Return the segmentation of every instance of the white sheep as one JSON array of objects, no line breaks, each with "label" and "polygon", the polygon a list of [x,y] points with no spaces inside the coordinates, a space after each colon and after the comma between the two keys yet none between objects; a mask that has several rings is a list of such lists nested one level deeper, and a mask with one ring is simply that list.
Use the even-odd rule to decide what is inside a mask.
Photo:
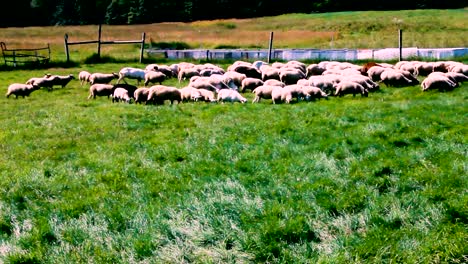
[{"label": "white sheep", "polygon": [[182,101],[181,94],[180,90],[178,88],[170,86],[160,85],[156,85],[149,88],[147,102],[151,102],[159,105],[163,105],[165,101],[169,100],[171,105],[176,101],[179,103]]},{"label": "white sheep", "polygon": [[52,91],[54,85],[60,80],[59,76],[55,75],[52,75],[48,77],[38,78],[38,79],[34,81],[34,85],[36,85],[42,88],[46,88],[49,90],[47,91]]},{"label": "white sheep", "polygon": [[116,73],[109,73],[111,74],[103,73],[92,73],[88,78],[90,85],[97,84],[108,84],[113,80],[118,78],[120,76]]},{"label": "white sheep", "polygon": [[52,75],[50,74],[46,73],[48,74],[46,74],[42,77],[33,77],[27,80],[26,83],[27,84],[33,85],[35,82],[36,81],[41,79],[50,77]]},{"label": "white sheep", "polygon": [[97,83],[92,85],[91,85],[89,89],[89,94],[88,99],[92,99],[91,98],[95,99],[97,95],[98,96],[107,96],[108,98],[113,94],[114,90],[114,85],[108,84],[103,84]]},{"label": "white sheep", "polygon": [[58,78],[55,78],[53,82],[53,86],[61,86],[61,88],[63,88],[72,80],[76,79],[73,74],[68,74],[70,75],[64,75],[66,76],[60,75],[53,75],[57,77]]},{"label": "white sheep", "polygon": [[215,93],[212,91],[205,89],[201,88],[203,89],[197,89],[200,96],[202,96],[197,99],[194,100],[197,101],[212,102],[216,102],[217,101],[215,97]]},{"label": "white sheep", "polygon": [[227,102],[235,103],[234,102],[246,103],[248,100],[239,93],[238,91],[230,89],[223,89],[219,91],[217,97],[217,101],[222,103]]},{"label": "white sheep", "polygon": [[127,83],[125,79],[127,78],[130,79],[135,79],[137,80],[137,84],[140,85],[141,80],[145,80],[145,70],[143,69],[128,67],[123,67],[119,72],[119,77],[116,83],[120,83],[120,81],[125,81],[123,82]]},{"label": "white sheep", "polygon": [[89,83],[89,78],[91,74],[90,72],[86,71],[80,71],[78,77],[79,77],[80,85],[83,86],[85,82],[86,83]]},{"label": "white sheep", "polygon": [[136,104],[141,103],[139,104],[144,103],[146,104],[148,95],[149,93],[149,88],[143,87],[141,87],[136,90],[135,89],[134,96],[134,100]]},{"label": "white sheep", "polygon": [[328,99],[328,94],[327,94],[318,87],[310,86],[302,86],[303,92],[305,96],[305,100],[307,101],[319,99],[319,100],[322,98]]},{"label": "white sheep", "polygon": [[9,98],[10,95],[15,95],[16,100],[19,96],[22,96],[24,99],[27,95],[28,96],[34,91],[40,89],[40,87],[36,85],[28,84],[16,83],[14,83],[9,85],[6,95],[6,98]]},{"label": "white sheep", "polygon": [[362,97],[368,97],[368,91],[363,86],[358,83],[350,81],[343,81],[335,85],[336,90],[334,95],[337,96],[341,97],[347,94],[352,94],[354,98],[355,94],[361,94]]},{"label": "white sheep", "polygon": [[243,93],[248,89],[252,91],[257,87],[263,85],[264,83],[261,79],[248,77],[244,79],[241,84],[241,92]]},{"label": "white sheep", "polygon": [[255,94],[255,97],[252,103],[259,103],[261,99],[272,99],[272,90],[280,86],[266,85],[265,84],[256,88],[251,92]]},{"label": "white sheep", "polygon": [[422,91],[426,91],[430,90],[437,89],[440,91],[450,91],[457,87],[458,87],[458,83],[454,82],[447,77],[442,74],[438,74],[434,75],[428,76],[421,82],[421,85]]},{"label": "white sheep", "polygon": [[130,103],[131,101],[131,99],[127,90],[123,88],[116,88],[112,96],[112,100],[113,104],[115,102],[125,101],[123,102]]},{"label": "white sheep", "polygon": [[166,80],[167,76],[163,73],[159,71],[147,71],[145,74],[144,81],[144,85],[147,86],[151,83],[157,83],[162,84],[163,81]]}]

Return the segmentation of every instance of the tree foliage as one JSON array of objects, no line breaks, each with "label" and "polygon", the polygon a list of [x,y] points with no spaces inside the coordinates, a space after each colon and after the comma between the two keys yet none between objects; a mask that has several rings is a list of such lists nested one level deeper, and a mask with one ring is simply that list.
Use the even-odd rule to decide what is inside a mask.
[{"label": "tree foliage", "polygon": [[399,0],[388,1],[368,0],[353,1],[345,0],[263,0],[257,1],[243,0],[114,0],[16,0],[9,2],[7,9],[0,17],[0,27],[63,25],[111,24],[142,24],[164,22],[188,22],[198,20],[234,18],[242,18],[278,15],[288,13],[302,13],[363,10],[393,10],[439,8],[462,8],[466,6],[466,1],[452,0],[415,0],[411,1]]}]

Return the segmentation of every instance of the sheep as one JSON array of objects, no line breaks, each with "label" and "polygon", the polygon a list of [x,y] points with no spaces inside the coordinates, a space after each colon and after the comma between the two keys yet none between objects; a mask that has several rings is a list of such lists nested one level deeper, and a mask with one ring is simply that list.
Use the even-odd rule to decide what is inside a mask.
[{"label": "sheep", "polygon": [[130,98],[134,98],[134,94],[138,87],[130,84],[120,83],[122,84],[114,84],[113,86],[113,90],[117,89],[118,88],[122,88],[128,91],[128,94]]},{"label": "sheep", "polygon": [[91,74],[90,72],[86,71],[80,71],[78,76],[79,78],[79,80],[82,88],[83,84],[84,86],[84,83],[89,83],[89,78]]},{"label": "sheep", "polygon": [[421,85],[422,91],[426,91],[430,90],[437,89],[440,91],[450,91],[452,90],[456,87],[458,87],[458,83],[454,82],[447,77],[442,74],[438,75],[432,75],[425,78],[421,83]]},{"label": "sheep", "polygon": [[137,85],[140,85],[141,80],[145,80],[145,70],[136,68],[128,67],[123,67],[119,72],[119,77],[116,83],[120,83],[120,81],[125,81],[123,82],[127,83],[125,79],[125,78],[132,79],[136,79],[137,81]]},{"label": "sheep", "polygon": [[73,74],[70,74],[65,76],[59,75],[53,75],[57,77],[54,81],[52,85],[54,86],[58,85],[62,87],[60,88],[63,88],[72,80],[76,79]]},{"label": "sheep", "polygon": [[19,96],[22,96],[24,99],[27,95],[28,96],[34,91],[40,89],[40,87],[34,84],[26,84],[18,83],[14,83],[9,85],[6,95],[6,98],[9,98],[10,95],[15,95],[16,100]]},{"label": "sheep", "polygon": [[407,78],[402,72],[395,70],[388,69],[381,73],[381,81],[388,87],[392,86],[395,87],[400,87],[411,86],[413,85],[413,81]]},{"label": "sheep", "polygon": [[336,90],[334,95],[337,96],[341,97],[347,94],[353,94],[354,98],[356,94],[360,93],[362,97],[368,97],[368,91],[363,86],[358,83],[350,81],[343,81],[335,85]]},{"label": "sheep", "polygon": [[144,86],[148,86],[149,83],[157,83],[162,84],[163,81],[166,80],[167,76],[163,73],[158,71],[148,71],[145,73],[144,82]]},{"label": "sheep", "polygon": [[202,97],[199,91],[195,88],[190,86],[187,86],[180,89],[182,102],[195,101],[196,101]]},{"label": "sheep", "polygon": [[123,88],[116,88],[112,96],[112,100],[113,104],[115,102],[123,101],[127,103],[130,103],[131,101],[131,99],[127,90]]},{"label": "sheep", "polygon": [[307,101],[319,99],[324,98],[328,100],[328,94],[327,94],[318,87],[310,86],[302,86],[302,89],[305,96],[305,100]]},{"label": "sheep", "polygon": [[234,71],[246,75],[246,77],[261,79],[262,77],[262,73],[256,68],[250,65],[238,65],[229,69],[231,70],[229,71]]},{"label": "sheep", "polygon": [[108,84],[113,80],[119,78],[119,75],[116,73],[109,73],[111,74],[103,73],[92,73],[89,77],[89,81],[90,85],[99,84]]},{"label": "sheep", "polygon": [[367,76],[369,76],[370,77],[372,81],[377,82],[381,81],[381,74],[387,69],[381,66],[371,66],[367,71]]},{"label": "sheep", "polygon": [[261,99],[272,99],[272,93],[273,89],[278,87],[280,86],[266,85],[265,84],[256,88],[251,92],[255,94],[255,97],[252,103],[259,103]]},{"label": "sheep", "polygon": [[262,75],[261,79],[264,81],[271,79],[281,80],[280,79],[280,69],[274,68],[270,66],[268,67],[270,68],[264,69],[262,71]]},{"label": "sheep", "polygon": [[147,103],[147,99],[149,92],[149,88],[143,87],[141,87],[136,90],[135,90],[134,94],[134,98],[135,104],[141,103],[140,104],[144,102],[145,104]]},{"label": "sheep", "polygon": [[461,73],[455,72],[446,72],[445,75],[450,78],[450,77],[454,79],[455,81],[459,83],[464,83],[462,82],[468,81],[468,76],[465,75]]},{"label": "sheep", "polygon": [[35,81],[39,80],[43,78],[47,78],[51,76],[52,75],[47,73],[42,77],[33,77],[27,80],[26,83],[27,84],[33,85],[35,82]]},{"label": "sheep", "polygon": [[38,79],[34,81],[34,85],[36,85],[42,88],[47,88],[48,91],[52,91],[53,87],[60,79],[60,77],[56,75],[51,75],[48,77],[38,78]]},{"label": "sheep", "polygon": [[222,89],[233,89],[237,90],[238,88],[234,81],[229,77],[224,75],[221,75],[215,74],[208,77],[202,76],[194,76],[190,79],[189,86],[199,89],[201,88],[211,90],[211,91],[216,92]]},{"label": "sheep", "polygon": [[292,84],[296,84],[298,80],[303,79],[306,77],[304,73],[300,70],[296,69],[285,69],[280,71],[280,80],[287,85]]},{"label": "sheep", "polygon": [[223,89],[219,91],[217,97],[217,101],[222,103],[227,102],[235,103],[234,102],[246,103],[248,100],[239,93],[238,91],[230,89]]},{"label": "sheep", "polygon": [[179,83],[182,81],[186,80],[187,78],[189,79],[194,76],[200,76],[200,74],[198,70],[193,68],[183,68],[179,70],[178,75],[178,81]]},{"label": "sheep", "polygon": [[[299,102],[303,97],[304,99],[305,95],[303,91],[303,86],[301,85],[296,84],[292,84],[290,85],[286,85],[283,89],[289,90],[291,94],[292,98],[296,98],[297,102]],[[290,101],[286,103],[290,103],[291,100],[288,100]],[[282,98],[283,100],[285,99],[283,98]]]},{"label": "sheep", "polygon": [[277,86],[275,86],[271,92],[271,97],[273,105],[274,104],[276,104],[284,102],[288,104],[289,104],[292,99],[291,89],[287,89]]},{"label": "sheep", "polygon": [[311,64],[306,67],[306,77],[309,78],[310,76],[317,75],[321,75],[325,70],[326,69],[321,67],[317,64]]},{"label": "sheep", "polygon": [[156,85],[151,87],[150,86],[147,101],[149,102],[153,102],[156,104],[162,105],[167,100],[169,100],[171,105],[176,101],[179,103],[182,101],[181,94],[180,90],[178,88],[169,86],[161,85]]},{"label": "sheep", "polygon": [[200,97],[194,100],[197,101],[212,102],[216,102],[217,100],[215,98],[215,93],[212,91],[205,89],[197,89],[199,94],[202,97]]},{"label": "sheep", "polygon": [[244,79],[241,84],[241,92],[243,93],[248,89],[252,91],[257,87],[263,85],[264,83],[261,79],[248,77]]},{"label": "sheep", "polygon": [[234,84],[238,87],[241,87],[242,85],[242,81],[247,77],[245,74],[234,71],[227,71],[223,76],[227,77],[233,80]]},{"label": "sheep", "polygon": [[109,84],[105,84],[97,83],[96,84],[92,84],[89,89],[89,94],[88,99],[92,99],[91,98],[95,99],[97,95],[98,96],[107,96],[108,98],[113,94],[114,90],[114,85]]},{"label": "sheep", "polygon": [[287,85],[279,80],[273,79],[269,79],[264,81],[263,85],[268,85],[279,86],[283,87]]}]

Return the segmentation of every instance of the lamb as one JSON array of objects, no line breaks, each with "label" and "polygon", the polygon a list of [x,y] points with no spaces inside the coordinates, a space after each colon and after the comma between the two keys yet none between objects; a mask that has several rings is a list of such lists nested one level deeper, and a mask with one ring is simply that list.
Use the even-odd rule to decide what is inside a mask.
[{"label": "lamb", "polygon": [[328,100],[328,94],[327,94],[320,89],[320,88],[312,86],[302,86],[303,92],[305,96],[305,100],[307,101],[319,99],[324,98]]},{"label": "lamb", "polygon": [[145,104],[147,103],[147,99],[149,92],[149,88],[143,87],[141,87],[136,90],[135,90],[134,94],[134,98],[135,104],[141,103],[140,104],[144,102]]},{"label": "lamb", "polygon": [[10,95],[15,95],[16,100],[19,96],[22,96],[24,99],[27,95],[28,97],[32,92],[37,90],[41,88],[40,87],[34,84],[26,84],[18,83],[14,83],[9,85],[6,95],[6,98],[9,98]]},{"label": "lamb", "polygon": [[238,91],[230,89],[223,89],[218,92],[217,101],[222,103],[227,102],[235,103],[234,102],[246,103],[248,100],[239,93]]},{"label": "lamb", "polygon": [[127,90],[123,88],[116,88],[112,96],[112,100],[113,104],[115,102],[123,101],[127,103],[130,103],[131,101],[131,99]]},{"label": "lamb", "polygon": [[244,79],[241,84],[241,92],[243,93],[248,89],[252,91],[257,87],[263,85],[264,83],[261,79],[248,77]]},{"label": "lamb", "polygon": [[108,98],[112,95],[113,95],[114,90],[114,86],[110,84],[103,84],[98,83],[91,85],[89,89],[89,94],[88,99],[92,99],[91,98],[95,99],[97,95],[98,96],[107,96]]},{"label": "lamb", "polygon": [[136,68],[128,67],[123,67],[119,72],[119,77],[116,83],[120,83],[120,81],[125,81],[123,82],[127,83],[125,79],[126,78],[131,79],[135,79],[137,80],[137,84],[140,85],[141,80],[145,80],[145,70]]},{"label": "lamb", "polygon": [[162,105],[167,100],[169,100],[171,105],[176,101],[179,103],[182,101],[181,94],[180,90],[178,88],[169,86],[161,85],[156,85],[151,87],[150,86],[147,101],[149,102],[153,102],[156,104]]},{"label": "lamb", "polygon": [[157,83],[162,84],[162,83],[167,77],[164,73],[157,71],[148,71],[145,73],[144,84],[146,86],[148,86],[149,83]]},{"label": "lamb", "polygon": [[335,85],[335,96],[337,96],[341,97],[347,94],[353,94],[354,98],[356,94],[360,93],[362,97],[368,97],[368,91],[363,86],[358,83],[350,81],[343,81]]},{"label": "lamb", "polygon": [[113,80],[118,78],[120,76],[116,73],[112,73],[108,74],[104,73],[92,73],[89,77],[89,81],[90,85],[99,84],[108,84]]},{"label": "lamb", "polygon": [[84,84],[85,83],[89,83],[89,78],[91,74],[90,72],[86,71],[80,71],[79,74],[79,80],[82,87]]}]

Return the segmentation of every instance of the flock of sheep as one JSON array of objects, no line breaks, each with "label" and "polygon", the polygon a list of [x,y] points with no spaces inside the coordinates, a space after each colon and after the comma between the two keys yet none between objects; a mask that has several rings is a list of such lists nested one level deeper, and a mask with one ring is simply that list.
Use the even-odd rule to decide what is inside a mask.
[{"label": "flock of sheep", "polygon": [[[395,64],[381,63],[369,63],[360,66],[349,62],[327,61],[311,64],[295,61],[267,63],[262,61],[249,62],[243,61],[236,61],[225,69],[211,63],[199,64],[185,62],[169,65],[148,64],[144,69],[124,67],[117,73],[92,73],[85,71],[80,72],[78,78],[82,86],[90,84],[88,100],[100,96],[112,97],[112,102],[131,102],[149,104],[163,104],[167,101],[180,103],[190,101],[223,102],[237,102],[244,103],[248,101],[242,94],[250,90],[255,96],[251,103],[258,103],[261,99],[270,100],[274,104],[303,100],[307,101],[334,96],[343,96],[348,94],[365,96],[379,89],[381,84],[391,87],[399,87],[412,86],[420,84],[422,91],[437,89],[442,92],[452,90],[468,79],[468,65],[459,62],[451,61],[426,62],[422,61],[401,61]],[[10,85],[6,94],[7,98],[11,95],[24,97],[41,88],[51,90],[56,86],[64,87],[75,78],[73,74],[64,76],[47,74],[42,77],[34,77],[23,83],[15,83]],[[179,84],[188,79],[188,85],[181,88],[162,84],[170,78],[177,78]],[[136,79],[137,85],[127,84],[128,79]],[[422,76],[423,80],[419,81],[417,76]]]}]

